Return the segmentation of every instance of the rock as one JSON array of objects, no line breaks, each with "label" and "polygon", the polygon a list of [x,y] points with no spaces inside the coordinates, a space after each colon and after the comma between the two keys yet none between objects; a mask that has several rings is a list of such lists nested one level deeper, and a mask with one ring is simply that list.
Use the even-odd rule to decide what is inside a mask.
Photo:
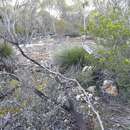
[{"label": "rock", "polygon": [[76,98],[77,101],[79,101],[81,97],[80,95],[77,95]]},{"label": "rock", "polygon": [[96,101],[100,100],[100,97],[96,97],[94,98],[95,100]]},{"label": "rock", "polygon": [[92,92],[90,93],[95,93],[96,86],[91,86],[87,88],[87,91]]},{"label": "rock", "polygon": [[64,122],[65,124],[69,124],[71,122],[67,119],[65,119]]},{"label": "rock", "polygon": [[102,92],[105,93],[106,93],[112,96],[117,96],[118,94],[118,88],[117,87],[112,80],[104,80],[103,85],[101,88]]}]

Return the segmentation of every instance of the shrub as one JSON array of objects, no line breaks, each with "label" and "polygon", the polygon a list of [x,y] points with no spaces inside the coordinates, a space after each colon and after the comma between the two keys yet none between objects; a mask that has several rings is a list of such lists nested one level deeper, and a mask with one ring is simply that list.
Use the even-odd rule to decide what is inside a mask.
[{"label": "shrub", "polygon": [[[99,57],[95,63],[93,63],[96,67],[96,71],[100,70],[101,71],[106,70],[112,75],[108,75],[111,76],[106,78],[113,78],[117,84],[120,88],[124,88],[125,89],[130,88],[130,82],[129,78],[130,74],[130,56],[129,58],[127,53],[127,56],[124,52],[124,47],[121,47],[119,48],[115,50],[116,49],[105,50],[101,50],[98,52],[101,56],[100,59]],[[127,49],[130,49],[129,45]]]},{"label": "shrub", "polygon": [[84,71],[82,71],[84,66],[88,66],[88,67],[92,65],[94,65],[94,64],[96,60],[93,55],[88,54],[81,46],[71,46],[70,48],[62,49],[57,53],[56,52],[55,57],[54,59],[56,63],[60,66],[59,69],[60,72],[65,74],[68,77],[74,78],[78,80],[82,86],[83,87],[86,89],[88,87],[92,85],[95,85],[95,82],[93,73],[93,69]]},{"label": "shrub", "polygon": [[1,59],[2,57],[6,58],[10,57],[13,53],[13,49],[10,44],[6,43],[1,43],[0,46],[0,55]]},{"label": "shrub", "polygon": [[66,67],[78,64],[80,62],[82,65],[84,61],[85,51],[86,50],[84,50],[80,47],[72,47],[70,48],[64,49],[57,53],[55,57],[56,57],[57,63],[62,66],[68,66]]},{"label": "shrub", "polygon": [[[130,31],[128,21],[128,15],[127,13],[123,14],[123,12],[118,8],[108,8],[105,14],[105,16],[103,13],[96,10],[91,13],[89,17],[87,28],[87,33],[97,38],[97,39],[96,43],[103,46],[103,49],[98,51],[98,53],[100,57],[94,62],[91,63],[96,67],[96,71],[102,71],[106,70],[112,74],[112,77],[120,88],[121,89],[129,89],[130,87],[130,79],[129,81],[130,73],[130,42],[129,44]],[[98,78],[100,76],[99,74]]]},{"label": "shrub", "polygon": [[86,65],[91,65],[91,63],[94,58],[94,57],[86,52],[82,47],[76,46],[72,46],[72,47],[64,49],[62,49],[57,53],[55,54],[55,58],[54,58],[57,64],[61,66],[59,67],[63,67],[67,68],[75,65],[78,65],[82,67]]},{"label": "shrub", "polygon": [[96,10],[91,13],[89,17],[87,28],[86,32],[87,32],[91,35],[102,38],[108,40],[107,44],[109,44],[110,46],[110,42],[111,40],[113,44],[112,45],[116,45],[123,44],[129,39],[130,35],[130,30],[128,26],[129,25],[127,17],[127,15],[124,15],[122,11],[119,9],[112,8],[108,8],[107,13],[105,15],[102,13]]}]

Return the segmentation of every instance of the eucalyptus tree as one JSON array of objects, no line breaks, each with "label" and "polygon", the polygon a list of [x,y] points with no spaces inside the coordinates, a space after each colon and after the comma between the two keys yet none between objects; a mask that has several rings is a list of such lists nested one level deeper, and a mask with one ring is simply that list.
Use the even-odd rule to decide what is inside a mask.
[{"label": "eucalyptus tree", "polygon": [[80,27],[83,27],[83,31],[85,32],[87,21],[88,16],[93,9],[94,8],[93,5],[92,1],[86,0],[76,0],[72,2],[74,3],[72,4],[74,5],[70,6],[70,10],[69,10],[71,13],[72,15],[71,16],[72,18],[74,14],[74,19],[73,17],[72,22],[74,20],[77,25],[78,23]]},{"label": "eucalyptus tree", "polygon": [[103,13],[104,11],[105,13],[108,8],[119,8],[123,10],[121,11],[125,11],[123,12],[128,11],[129,7],[129,0],[102,0],[104,1],[100,0],[93,0],[93,3],[96,8],[97,9],[101,12]]}]

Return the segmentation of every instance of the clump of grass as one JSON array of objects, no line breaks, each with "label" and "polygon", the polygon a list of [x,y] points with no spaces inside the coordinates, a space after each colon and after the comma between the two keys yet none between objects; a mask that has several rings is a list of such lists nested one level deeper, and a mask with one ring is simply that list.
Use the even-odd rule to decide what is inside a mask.
[{"label": "clump of grass", "polygon": [[87,52],[80,46],[70,46],[69,48],[67,47],[64,49],[59,49],[61,50],[57,52],[54,57],[54,61],[58,66],[59,64],[59,68],[60,72],[64,72],[73,66],[74,68],[74,65],[77,69],[77,67],[82,69],[85,66],[93,66],[93,63],[96,62],[96,58],[92,55]]},{"label": "clump of grass", "polygon": [[59,52],[55,54],[55,62],[61,66],[62,66],[71,67],[69,66],[80,64],[82,66],[84,65],[86,61],[85,60],[85,55],[87,54],[85,50],[81,47],[76,46],[74,47],[67,48],[65,49],[61,49]]},{"label": "clump of grass", "polygon": [[13,54],[13,49],[10,44],[6,43],[1,43],[0,46],[0,57],[8,58],[9,57]]}]

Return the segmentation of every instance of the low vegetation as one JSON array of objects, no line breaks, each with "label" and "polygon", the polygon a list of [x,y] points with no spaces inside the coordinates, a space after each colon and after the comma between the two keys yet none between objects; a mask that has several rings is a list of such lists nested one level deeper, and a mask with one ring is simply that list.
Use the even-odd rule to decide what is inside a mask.
[{"label": "low vegetation", "polygon": [[[129,77],[130,73],[130,61],[129,52],[130,46],[128,45],[123,45],[116,49],[99,50],[97,51],[99,56],[97,59],[94,55],[90,54],[89,54],[81,47],[73,47],[64,49],[56,54],[55,56],[55,60],[59,66],[59,69],[61,73],[65,72],[66,73],[70,73],[67,75],[70,75],[76,78],[81,83],[84,88],[86,88],[92,85],[97,85],[99,88],[101,84],[102,84],[104,79],[108,79],[112,80],[116,83],[119,88],[124,90],[129,91],[130,87]],[[90,69],[91,70],[87,69],[85,71],[84,73],[83,71],[85,67],[92,68]],[[109,74],[104,74],[106,72]]]},{"label": "low vegetation", "polygon": [[[14,130],[18,129],[25,130],[97,130],[124,130],[130,128],[130,122],[129,120],[130,114],[130,60],[130,0],[70,0],[44,0],[25,0],[22,2],[19,0],[10,2],[10,0],[5,1],[1,0],[0,13],[0,97],[0,128],[9,130],[10,129]],[[50,56],[54,53],[54,57]],[[11,45],[15,47],[14,49]]]},{"label": "low vegetation", "polygon": [[97,38],[96,44],[101,45],[105,48],[103,50],[99,50],[98,52],[100,56],[100,57],[97,64],[96,62],[96,64],[101,71],[101,69],[103,70],[107,69],[111,74],[111,75],[112,76],[107,78],[112,78],[116,82],[120,89],[124,89],[128,91],[129,88],[130,90],[129,74],[130,76],[130,58],[129,53],[130,47],[129,40],[130,32],[128,20],[128,15],[127,11],[124,15],[124,12],[119,8],[114,7],[116,8],[108,7],[105,13],[107,13],[105,15],[101,12],[96,10],[92,12],[90,16],[89,15],[89,20],[87,28],[87,33]]},{"label": "low vegetation", "polygon": [[55,54],[55,58],[54,58],[56,63],[60,65],[60,67],[61,67],[70,68],[68,67],[79,65],[81,67],[85,67],[83,66],[90,65],[91,63],[91,61],[94,57],[85,51],[82,47],[78,46],[72,46],[70,47],[66,47],[66,49],[62,49],[58,52]]},{"label": "low vegetation", "polygon": [[7,43],[0,43],[0,57],[3,58],[7,58],[11,56],[12,56],[13,53],[13,49],[11,45]]}]

